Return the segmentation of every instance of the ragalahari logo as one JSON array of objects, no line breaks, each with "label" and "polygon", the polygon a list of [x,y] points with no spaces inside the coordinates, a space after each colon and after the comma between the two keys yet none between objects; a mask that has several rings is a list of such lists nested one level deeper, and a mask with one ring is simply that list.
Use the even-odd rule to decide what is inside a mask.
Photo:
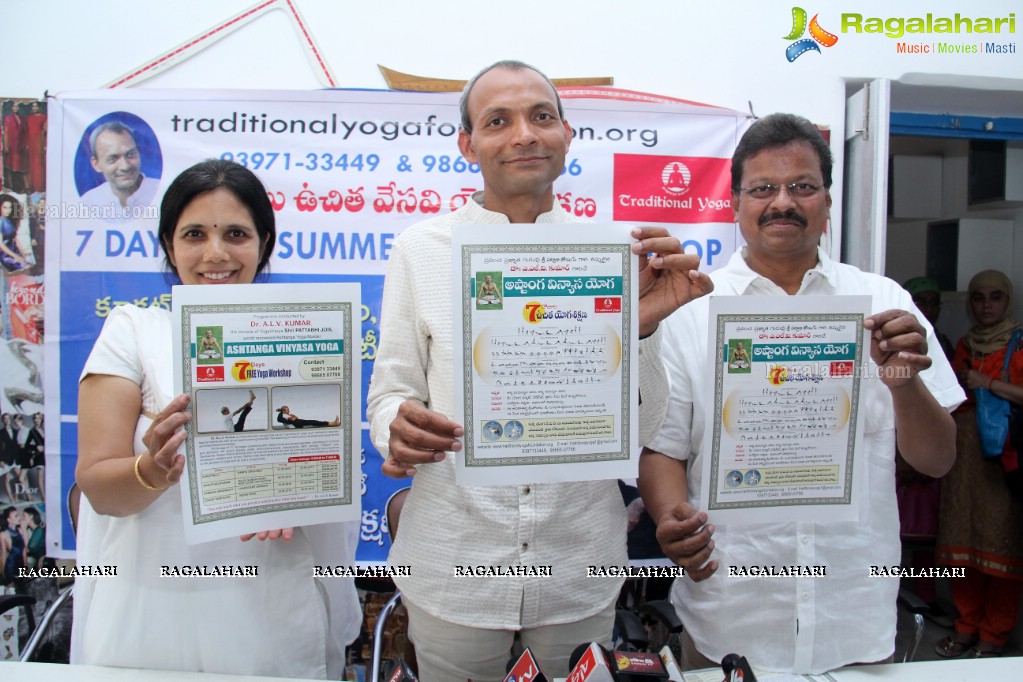
[{"label": "ragalahari logo", "polygon": [[[800,56],[809,51],[821,52],[819,46],[832,47],[838,42],[838,37],[822,28],[818,22],[819,14],[815,14],[807,27],[807,12],[799,7],[792,7],[792,31],[783,39],[796,41],[787,47],[785,53],[788,61],[793,62]],[[808,30],[810,38],[802,38],[803,34]]]}]

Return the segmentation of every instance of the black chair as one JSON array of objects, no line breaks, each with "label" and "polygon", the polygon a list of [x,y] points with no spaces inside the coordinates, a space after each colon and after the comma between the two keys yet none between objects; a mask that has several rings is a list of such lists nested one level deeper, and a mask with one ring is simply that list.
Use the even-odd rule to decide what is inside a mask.
[{"label": "black chair", "polygon": [[74,588],[73,584],[64,588],[56,599],[45,612],[26,645],[21,653],[20,660],[24,662],[31,661],[41,649],[53,623],[60,611],[72,602]]},{"label": "black chair", "polygon": [[614,629],[621,643],[616,647],[620,650],[637,651],[646,651],[650,643],[647,631],[638,615],[629,609],[617,608],[615,612]]},{"label": "black chair", "polygon": [[914,630],[904,655],[902,662],[913,662],[924,632],[924,615],[930,612],[930,606],[913,592],[904,588],[900,588],[898,593],[897,602],[898,607],[904,609],[913,615]]},{"label": "black chair", "polygon": [[0,596],[0,614],[15,608],[22,607],[29,607],[35,604],[36,600],[34,596],[23,594],[6,594]]},{"label": "black chair", "polygon": [[[378,616],[374,628],[371,667],[369,681],[374,682],[379,682],[381,678],[381,673],[383,638],[388,618],[401,604],[401,591],[396,591],[394,595],[384,606]],[[390,538],[393,543],[397,533],[401,512],[410,488],[404,488],[392,494],[385,507],[385,514],[387,521]],[[415,651],[412,643],[406,638],[403,654],[404,663],[414,674],[418,673]]]}]

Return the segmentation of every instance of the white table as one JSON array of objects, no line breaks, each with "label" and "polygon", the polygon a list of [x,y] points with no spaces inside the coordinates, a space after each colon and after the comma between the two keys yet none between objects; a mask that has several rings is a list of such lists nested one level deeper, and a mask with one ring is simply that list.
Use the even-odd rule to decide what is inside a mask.
[{"label": "white table", "polygon": [[230,675],[226,674],[169,671],[95,666],[10,662],[0,662],[0,678],[6,682],[275,682],[291,681],[293,678]]},{"label": "white table", "polygon": [[829,673],[839,682],[874,682],[880,680],[897,680],[901,682],[995,682],[1023,680],[1023,657],[1002,657],[980,659],[963,658],[938,661],[848,667]]},{"label": "white table", "polygon": [[[828,674],[837,682],[876,682],[880,681],[905,682],[994,682],[1023,680],[1023,656],[984,659],[960,659],[899,664],[874,665],[843,668]],[[223,674],[148,670],[92,666],[10,662],[0,662],[0,679],[13,682],[281,682],[289,678],[227,675]],[[770,675],[759,678],[762,682],[769,682]],[[824,675],[815,679],[828,679]],[[717,674],[718,681],[724,675]]]},{"label": "white table", "polygon": [[[842,668],[823,675],[808,676],[784,674],[758,673],[758,682],[877,682],[883,681],[898,682],[995,682],[1023,680],[1023,658],[1003,657],[1005,658],[971,659],[967,658],[959,659],[896,664],[853,666]],[[709,682],[721,682],[723,675],[720,669],[713,671],[709,669],[685,674],[687,682],[691,679]]]}]

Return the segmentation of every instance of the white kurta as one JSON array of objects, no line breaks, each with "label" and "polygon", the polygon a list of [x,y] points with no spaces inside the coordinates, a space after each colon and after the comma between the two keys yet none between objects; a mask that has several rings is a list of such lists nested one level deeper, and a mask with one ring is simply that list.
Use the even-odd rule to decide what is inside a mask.
[{"label": "white kurta", "polygon": [[[184,541],[180,492],[173,487],[142,512],[121,518],[96,514],[83,495],[79,521],[77,560],[79,566],[116,566],[117,575],[76,578],[71,663],[177,670],[324,679],[339,678],[344,646],[357,636],[362,614],[351,579],[334,579],[322,586],[313,576],[314,564],[352,564],[357,530],[353,524],[333,524],[297,529],[293,541],[242,542],[234,538],[188,546]],[[121,376],[141,385],[144,412],[156,414],[172,399],[171,319],[167,310],[126,306],[113,309],[82,373]],[[161,577],[161,566],[224,566],[258,566],[258,577]],[[142,415],[137,425],[134,452],[144,451],[141,437],[151,420]]]},{"label": "white kurta", "polygon": [[89,209],[88,217],[111,223],[119,223],[152,216],[159,203],[156,198],[160,188],[160,180],[143,176],[140,186],[127,200],[126,204],[122,205],[119,197],[112,192],[109,182],[104,182],[81,195],[81,203]]},{"label": "white kurta", "polygon": [[[401,531],[389,555],[391,564],[411,567],[411,575],[394,578],[405,597],[435,617],[472,628],[517,629],[579,621],[601,612],[619,593],[623,577],[587,577],[588,565],[619,566],[627,563],[625,507],[615,480],[506,486],[456,486],[454,455],[440,463],[420,465],[402,514]],[[462,209],[407,228],[395,242],[384,290],[380,342],[366,408],[374,444],[386,456],[390,425],[404,400],[417,399],[433,410],[454,418],[451,240],[453,224],[508,224],[507,216],[481,207],[479,192]],[[660,332],[639,343],[640,439],[652,437],[664,415],[668,386],[659,351]],[[491,566],[552,566],[551,575],[467,579],[454,576],[456,565]],[[536,223],[580,222],[558,205],[538,217]],[[577,227],[585,235],[586,224]]]}]

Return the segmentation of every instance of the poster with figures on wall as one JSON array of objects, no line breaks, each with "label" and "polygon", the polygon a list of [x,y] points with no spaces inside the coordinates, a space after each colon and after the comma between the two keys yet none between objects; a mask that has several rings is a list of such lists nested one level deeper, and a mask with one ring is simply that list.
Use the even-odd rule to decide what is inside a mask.
[{"label": "poster with figures on wall", "polygon": [[[2,328],[0,343],[0,593],[14,592],[19,573],[42,566],[45,555],[45,444],[42,342],[43,338],[44,260],[46,217],[46,154],[47,102],[4,98],[0,102],[0,166],[3,175],[0,190],[0,316]],[[17,611],[0,619],[0,661],[18,657],[18,637],[12,636],[19,628]],[[21,579],[17,591],[26,592],[29,586]],[[21,618],[21,629],[28,626]]]}]

